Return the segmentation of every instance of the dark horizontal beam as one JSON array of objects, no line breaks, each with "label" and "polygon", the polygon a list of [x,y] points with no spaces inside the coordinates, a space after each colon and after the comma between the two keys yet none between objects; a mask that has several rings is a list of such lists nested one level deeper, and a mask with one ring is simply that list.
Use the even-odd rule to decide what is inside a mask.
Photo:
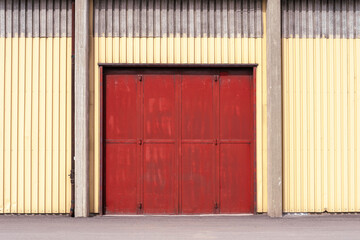
[{"label": "dark horizontal beam", "polygon": [[122,63],[98,63],[99,66],[101,66],[109,68],[251,68],[256,67],[259,65],[257,64],[136,64],[130,63],[132,64]]}]

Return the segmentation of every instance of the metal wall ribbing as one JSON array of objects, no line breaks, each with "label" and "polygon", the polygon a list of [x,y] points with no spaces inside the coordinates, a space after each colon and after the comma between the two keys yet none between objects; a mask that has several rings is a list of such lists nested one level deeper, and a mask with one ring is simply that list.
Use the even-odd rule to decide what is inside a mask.
[{"label": "metal wall ribbing", "polygon": [[343,1],[333,0],[282,0],[282,34],[284,38],[360,38],[360,0],[347,0]]},{"label": "metal wall ribbing", "polygon": [[144,1],[138,0],[94,0],[94,36],[99,37],[232,37],[261,37],[263,32],[262,19],[262,0],[257,0],[253,1],[249,0],[187,0],[148,0]]},{"label": "metal wall ribbing", "polygon": [[0,213],[68,213],[70,209],[71,189],[69,176],[71,165],[71,29],[71,2],[58,0],[52,1],[29,0],[17,1],[0,0],[0,167]]},{"label": "metal wall ribbing", "polygon": [[284,160],[283,167],[284,189],[284,212],[360,212],[360,206],[360,95],[360,28],[360,0],[336,1],[313,1],[299,0],[297,1],[283,1],[283,42],[283,126]]},{"label": "metal wall ribbing", "polygon": [[71,0],[0,0],[0,37],[71,37]]}]

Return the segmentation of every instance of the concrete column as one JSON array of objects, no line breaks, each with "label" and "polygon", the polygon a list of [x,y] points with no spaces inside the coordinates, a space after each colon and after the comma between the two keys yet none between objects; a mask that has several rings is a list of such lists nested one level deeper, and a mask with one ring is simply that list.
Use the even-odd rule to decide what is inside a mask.
[{"label": "concrete column", "polygon": [[87,217],[89,214],[89,0],[76,0],[75,3],[75,100],[75,152],[75,217]]},{"label": "concrete column", "polygon": [[266,14],[267,58],[267,115],[268,143],[267,150],[268,160],[268,215],[271,217],[282,217],[282,90],[281,67],[281,0],[267,0]]}]

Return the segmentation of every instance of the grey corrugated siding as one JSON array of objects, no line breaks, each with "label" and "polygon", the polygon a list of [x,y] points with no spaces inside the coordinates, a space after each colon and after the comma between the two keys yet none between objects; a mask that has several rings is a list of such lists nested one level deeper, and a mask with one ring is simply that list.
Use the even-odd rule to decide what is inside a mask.
[{"label": "grey corrugated siding", "polygon": [[72,5],[71,0],[0,0],[0,37],[71,37],[71,18],[72,16],[71,11]]},{"label": "grey corrugated siding", "polygon": [[344,38],[360,38],[360,0],[282,0],[282,35],[286,38]]},{"label": "grey corrugated siding", "polygon": [[168,37],[172,36],[177,37],[262,37],[263,30],[262,23],[262,0],[94,0],[94,36],[99,37]]}]

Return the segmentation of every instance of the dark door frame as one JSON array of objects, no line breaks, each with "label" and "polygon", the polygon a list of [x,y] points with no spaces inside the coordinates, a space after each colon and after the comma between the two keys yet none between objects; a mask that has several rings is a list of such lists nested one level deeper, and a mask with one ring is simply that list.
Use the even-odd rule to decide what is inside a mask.
[{"label": "dark door frame", "polygon": [[99,175],[100,179],[99,184],[99,215],[103,215],[105,213],[104,209],[105,205],[104,196],[104,176],[105,172],[104,165],[104,139],[103,141],[104,116],[103,112],[104,106],[104,95],[105,91],[104,84],[104,75],[111,73],[119,74],[128,73],[136,73],[136,71],[148,72],[159,71],[174,73],[183,71],[185,69],[188,71],[202,71],[207,70],[211,73],[218,72],[222,69],[229,71],[234,71],[238,72],[242,70],[245,72],[251,72],[252,76],[252,95],[253,111],[254,131],[253,148],[251,156],[253,162],[254,194],[254,205],[253,214],[257,213],[257,204],[256,171],[256,69],[259,64],[127,64],[99,63],[100,85],[100,157],[100,171]]}]

